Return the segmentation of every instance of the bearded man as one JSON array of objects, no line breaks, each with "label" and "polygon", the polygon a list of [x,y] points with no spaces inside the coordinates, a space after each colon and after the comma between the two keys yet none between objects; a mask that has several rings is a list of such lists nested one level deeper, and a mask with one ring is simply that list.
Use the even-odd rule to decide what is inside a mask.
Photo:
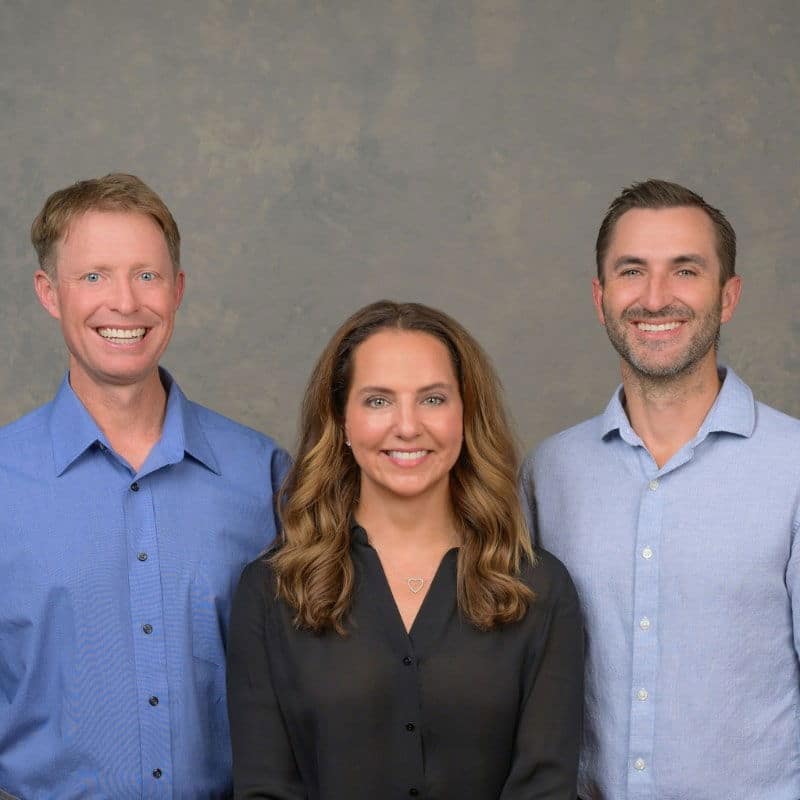
[{"label": "bearded man", "polygon": [[547,440],[525,461],[522,482],[539,542],[569,566],[582,600],[587,636],[587,692],[578,794],[585,800],[796,800],[800,795],[800,675],[798,668],[800,623],[800,422],[760,403],[734,371],[716,363],[720,326],[732,318],[740,297],[741,279],[735,273],[736,237],[725,215],[687,187],[650,179],[625,189],[611,204],[597,236],[593,298],[597,314],[621,360],[622,382],[603,413]]}]

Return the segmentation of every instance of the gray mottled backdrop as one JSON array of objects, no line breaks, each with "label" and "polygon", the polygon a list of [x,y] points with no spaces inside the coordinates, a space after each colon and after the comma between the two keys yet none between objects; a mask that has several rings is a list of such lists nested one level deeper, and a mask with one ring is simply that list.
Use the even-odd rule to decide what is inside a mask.
[{"label": "gray mottled backdrop", "polygon": [[299,399],[312,363],[335,326],[357,306],[380,297],[423,300],[451,312],[473,331],[496,361],[524,446],[601,409],[618,378],[616,360],[594,316],[589,292],[595,231],[609,200],[626,183],[651,176],[672,178],[694,187],[729,214],[739,234],[744,300],[723,338],[723,356],[772,404],[800,416],[798,334],[800,209],[800,5],[794,0],[698,1],[350,0],[225,1],[0,0],[0,253],[4,277],[0,307],[0,424],[49,399],[66,364],[57,325],[36,304],[30,284],[35,261],[27,238],[30,223],[48,192],[81,178],[119,170],[136,172],[164,196],[182,227],[189,289],[166,362],[192,397],[293,445]]}]

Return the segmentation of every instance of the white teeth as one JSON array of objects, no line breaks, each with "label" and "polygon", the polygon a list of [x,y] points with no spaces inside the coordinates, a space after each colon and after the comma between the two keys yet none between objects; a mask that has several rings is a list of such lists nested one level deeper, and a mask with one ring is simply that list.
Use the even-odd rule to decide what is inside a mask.
[{"label": "white teeth", "polygon": [[679,322],[673,322],[656,324],[652,323],[639,322],[635,324],[639,330],[651,332],[655,332],[672,330],[677,328],[682,324]]},{"label": "white teeth", "polygon": [[412,451],[414,452],[402,451],[388,451],[388,454],[391,458],[399,460],[412,460],[420,458],[426,455],[428,451],[424,450]]},{"label": "white teeth", "polygon": [[104,338],[115,343],[127,342],[141,340],[146,332],[146,328],[129,329],[98,328],[98,333]]}]

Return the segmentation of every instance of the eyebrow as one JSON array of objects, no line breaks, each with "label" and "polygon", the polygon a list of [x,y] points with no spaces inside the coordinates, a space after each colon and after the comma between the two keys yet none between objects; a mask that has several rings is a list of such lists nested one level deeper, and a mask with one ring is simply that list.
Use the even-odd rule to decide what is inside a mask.
[{"label": "eyebrow", "polygon": [[[696,253],[688,253],[678,255],[669,260],[672,265],[690,264],[694,264],[704,268],[708,268],[708,262],[704,257]],[[627,266],[647,266],[647,259],[630,255],[623,255],[614,261],[611,266],[615,271]]]},{"label": "eyebrow", "polygon": [[[438,382],[421,387],[415,391],[418,395],[432,391],[441,390],[453,391],[453,385],[448,383]],[[389,394],[391,395],[395,393],[393,389],[387,387],[375,386],[365,386],[358,390],[359,395],[375,393],[380,394]]]}]

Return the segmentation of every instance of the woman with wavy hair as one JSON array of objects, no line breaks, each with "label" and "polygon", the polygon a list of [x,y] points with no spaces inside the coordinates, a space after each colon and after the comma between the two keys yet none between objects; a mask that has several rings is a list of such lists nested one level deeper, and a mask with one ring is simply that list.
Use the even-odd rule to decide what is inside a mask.
[{"label": "woman with wavy hair", "polygon": [[581,621],[573,585],[563,566],[551,555],[533,549],[516,490],[517,458],[497,379],[486,354],[463,327],[440,311],[418,304],[381,301],[360,309],[340,327],[316,363],[302,406],[299,452],[278,499],[283,534],[274,549],[245,569],[234,603],[229,640],[228,695],[232,732],[235,797],[283,800],[384,800],[407,797],[465,800],[575,799],[583,666]]}]

